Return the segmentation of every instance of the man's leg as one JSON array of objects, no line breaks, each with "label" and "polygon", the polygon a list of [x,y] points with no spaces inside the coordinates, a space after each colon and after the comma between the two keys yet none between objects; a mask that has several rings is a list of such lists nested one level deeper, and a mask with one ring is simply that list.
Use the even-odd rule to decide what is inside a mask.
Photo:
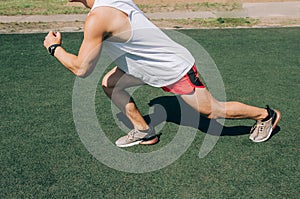
[{"label": "man's leg", "polygon": [[125,73],[117,67],[115,67],[109,72],[105,75],[102,81],[102,85],[103,89],[106,94],[113,102],[129,119],[133,123],[134,129],[129,132],[127,136],[123,136],[116,141],[116,145],[120,147],[127,147],[132,146],[138,144],[154,144],[158,142],[158,138],[155,133],[154,129],[148,126],[148,125],[139,111],[136,106],[133,100],[129,94],[125,89],[128,88],[143,85],[145,84],[141,80],[134,77]]},{"label": "man's leg", "polygon": [[107,96],[111,99],[116,106],[127,116],[132,123],[134,127],[140,130],[145,130],[149,128],[149,127],[143,118],[136,106],[133,100],[129,94],[125,89],[132,87],[143,85],[144,83],[140,80],[132,76],[125,73],[117,67],[115,67],[109,72],[105,75],[102,81],[102,87]]},{"label": "man's leg", "polygon": [[190,95],[181,95],[181,98],[188,104],[196,110],[202,114],[206,116],[211,119],[223,118],[234,119],[245,119],[262,120],[268,116],[268,113],[266,109],[252,106],[248,105],[238,102],[221,102],[215,99],[206,88],[195,88],[195,92]]},{"label": "man's leg", "polygon": [[195,88],[195,92],[190,95],[181,95],[182,99],[188,104],[196,110],[209,118],[214,119],[220,118],[239,119],[251,119],[256,120],[256,124],[252,128],[250,132],[251,134],[249,138],[250,139],[255,142],[262,142],[268,140],[279,121],[281,116],[279,111],[271,109],[268,107],[265,109],[252,106],[248,105],[238,102],[220,102],[214,98],[206,88]]}]

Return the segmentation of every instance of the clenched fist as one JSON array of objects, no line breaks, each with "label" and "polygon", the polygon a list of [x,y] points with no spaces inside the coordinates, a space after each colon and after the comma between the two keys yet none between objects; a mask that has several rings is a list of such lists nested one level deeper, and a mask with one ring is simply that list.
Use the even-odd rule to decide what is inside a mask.
[{"label": "clenched fist", "polygon": [[51,45],[56,44],[61,44],[62,40],[61,34],[60,32],[56,32],[50,31],[45,38],[44,43],[45,48],[48,49]]}]

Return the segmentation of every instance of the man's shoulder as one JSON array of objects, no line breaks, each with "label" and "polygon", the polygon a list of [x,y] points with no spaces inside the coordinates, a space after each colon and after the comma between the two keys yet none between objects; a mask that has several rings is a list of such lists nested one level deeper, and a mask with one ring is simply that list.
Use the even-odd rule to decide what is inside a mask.
[{"label": "man's shoulder", "polygon": [[107,6],[99,6],[94,8],[89,12],[88,16],[92,14],[103,15],[110,15],[108,14],[113,13],[117,11],[118,11],[118,9],[113,7]]},{"label": "man's shoulder", "polygon": [[93,10],[93,11],[89,13],[86,19],[84,27],[84,31],[86,36],[92,37],[96,36],[97,37],[103,35],[106,31],[107,33],[109,23],[107,14],[104,13],[106,12],[102,12],[97,10]]},{"label": "man's shoulder", "polygon": [[88,13],[86,20],[86,23],[95,23],[93,22],[101,23],[103,26],[103,23],[108,23],[111,19],[111,8],[107,7],[96,7],[98,8],[94,9]]}]

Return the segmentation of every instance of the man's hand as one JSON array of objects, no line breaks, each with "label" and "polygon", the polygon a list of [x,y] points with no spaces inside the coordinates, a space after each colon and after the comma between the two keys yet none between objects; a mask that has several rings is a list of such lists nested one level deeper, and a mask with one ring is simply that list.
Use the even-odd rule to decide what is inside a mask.
[{"label": "man's hand", "polygon": [[44,43],[45,48],[48,49],[51,45],[56,44],[61,44],[62,40],[61,34],[60,32],[56,32],[50,31],[45,38]]}]

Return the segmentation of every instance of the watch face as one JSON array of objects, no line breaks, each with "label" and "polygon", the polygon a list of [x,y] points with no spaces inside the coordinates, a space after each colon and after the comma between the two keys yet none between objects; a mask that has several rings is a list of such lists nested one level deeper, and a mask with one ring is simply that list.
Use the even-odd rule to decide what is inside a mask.
[{"label": "watch face", "polygon": [[54,56],[55,49],[59,46],[61,45],[58,44],[53,44],[55,45],[51,45],[48,49],[49,54],[53,56]]}]

